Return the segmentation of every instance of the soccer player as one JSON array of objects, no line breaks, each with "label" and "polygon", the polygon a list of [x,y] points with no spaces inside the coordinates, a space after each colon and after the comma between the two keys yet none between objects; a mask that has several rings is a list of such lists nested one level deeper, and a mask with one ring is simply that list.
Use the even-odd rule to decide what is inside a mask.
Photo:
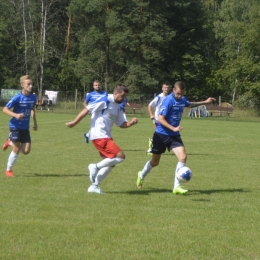
[{"label": "soccer player", "polygon": [[[166,82],[162,84],[162,93],[158,95],[150,102],[148,106],[148,110],[150,117],[151,121],[152,119],[156,129],[158,122],[159,111],[163,100],[168,96],[169,92],[170,86],[169,82]],[[152,149],[153,139],[151,138],[149,138],[149,147],[147,151],[147,154],[153,154],[151,153]]]},{"label": "soccer player", "polygon": [[120,109],[123,111],[124,115],[125,121],[127,121],[127,119],[125,111],[125,106],[130,106],[130,105],[127,98],[123,99],[125,100],[120,104]]},{"label": "soccer player", "polygon": [[97,100],[93,103],[85,107],[76,117],[73,121],[66,123],[69,128],[73,127],[79,123],[88,113],[92,113],[91,120],[90,139],[99,152],[103,160],[95,164],[90,164],[88,167],[90,174],[90,180],[92,184],[91,184],[87,191],[101,194],[103,193],[99,187],[100,184],[106,177],[115,165],[123,162],[125,158],[125,154],[117,144],[113,140],[111,135],[112,127],[114,123],[121,128],[127,128],[137,124],[138,120],[134,118],[130,121],[126,121],[124,118],[123,112],[120,108],[120,103],[122,103],[128,93],[128,89],[124,84],[119,84],[114,89],[113,94],[109,94],[101,99]]},{"label": "soccer player", "polygon": [[[84,102],[85,107],[86,106],[90,103],[92,103],[96,101],[98,99],[103,97],[107,95],[107,92],[101,90],[101,86],[99,81],[97,80],[96,79],[93,83],[93,89],[95,90],[87,94],[86,98]],[[84,136],[86,143],[89,143],[89,131],[88,133],[84,133]]]},{"label": "soccer player", "polygon": [[171,94],[166,97],[162,103],[159,114],[158,120],[158,124],[155,131],[153,136],[152,159],[147,162],[142,170],[138,172],[137,184],[137,188],[142,188],[143,182],[145,178],[152,168],[158,166],[161,158],[161,154],[165,152],[167,147],[169,151],[171,150],[177,157],[178,161],[175,172],[174,185],[173,190],[173,194],[186,194],[188,191],[181,186],[179,181],[177,178],[177,172],[180,168],[185,166],[187,158],[185,148],[180,135],[180,131],[184,128],[180,126],[181,118],[185,107],[194,107],[210,103],[216,99],[209,97],[207,100],[198,102],[190,102],[185,99],[184,95],[186,87],[185,83],[181,81],[177,81],[174,86]]},{"label": "soccer player", "polygon": [[31,141],[29,129],[30,127],[30,116],[32,116],[34,123],[33,129],[36,130],[38,129],[35,112],[36,96],[32,94],[32,79],[27,75],[20,77],[20,84],[22,88],[21,92],[13,97],[6,105],[3,109],[4,113],[12,117],[9,123],[10,132],[9,137],[3,146],[3,150],[6,150],[11,144],[13,148],[8,160],[7,164],[7,168],[5,174],[8,177],[14,177],[12,169],[18,157],[19,151],[26,155],[30,153],[31,145]]}]

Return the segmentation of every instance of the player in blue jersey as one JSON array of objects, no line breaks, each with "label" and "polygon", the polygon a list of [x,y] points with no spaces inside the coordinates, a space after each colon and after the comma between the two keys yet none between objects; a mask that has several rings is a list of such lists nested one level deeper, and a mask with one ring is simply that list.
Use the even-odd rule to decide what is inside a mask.
[{"label": "player in blue jersey", "polygon": [[[107,95],[107,92],[101,90],[101,86],[99,81],[97,80],[96,79],[93,83],[93,89],[95,90],[87,94],[86,98],[84,102],[85,107],[89,104],[90,104],[103,97]],[[89,143],[89,131],[88,133],[84,133],[84,136],[86,143]]]},{"label": "player in blue jersey", "polygon": [[175,177],[174,181],[173,194],[185,194],[189,191],[182,187],[179,181],[176,176],[176,173],[180,168],[185,166],[187,158],[185,148],[180,135],[180,131],[183,129],[180,125],[180,123],[184,109],[184,107],[194,107],[211,103],[211,102],[216,100],[210,97],[207,100],[199,102],[190,102],[185,99],[184,95],[186,88],[185,83],[181,81],[177,81],[174,86],[172,94],[167,96],[162,103],[159,114],[158,120],[158,124],[155,131],[153,136],[152,159],[147,162],[144,167],[143,170],[138,172],[137,184],[137,188],[142,188],[143,182],[146,175],[150,172],[152,168],[158,166],[161,158],[161,154],[165,152],[167,147],[169,151],[171,150],[177,157],[178,161],[175,172]]},{"label": "player in blue jersey", "polygon": [[127,121],[127,118],[125,112],[125,106],[130,106],[130,105],[127,98],[125,98],[123,102],[120,104],[120,108],[123,112],[124,114],[125,121]]},{"label": "player in blue jersey", "polygon": [[6,172],[5,173],[7,177],[14,177],[12,169],[17,159],[19,152],[21,152],[26,155],[30,153],[31,145],[31,141],[29,129],[30,127],[30,116],[32,116],[34,123],[33,129],[36,130],[38,129],[36,117],[35,113],[36,97],[32,92],[32,82],[31,78],[27,75],[20,77],[20,84],[22,88],[21,92],[13,97],[6,105],[3,110],[4,114],[11,116],[12,118],[9,123],[10,132],[9,137],[3,146],[3,150],[7,150],[8,146],[12,145],[13,149],[8,159]]}]

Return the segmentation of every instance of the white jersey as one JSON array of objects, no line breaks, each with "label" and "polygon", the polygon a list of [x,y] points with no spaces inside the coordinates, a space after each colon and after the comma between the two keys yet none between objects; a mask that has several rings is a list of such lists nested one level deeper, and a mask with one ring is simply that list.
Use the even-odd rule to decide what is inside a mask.
[{"label": "white jersey", "polygon": [[113,94],[109,94],[109,95],[105,97],[99,102],[90,104],[87,107],[91,114],[92,114],[91,119],[90,140],[93,140],[103,138],[111,138],[112,127],[114,123],[118,126],[120,126],[125,122],[124,115],[123,111],[120,108],[120,104],[114,102],[114,99]]},{"label": "white jersey", "polygon": [[157,123],[158,121],[159,114],[161,105],[163,101],[167,96],[163,96],[165,95],[162,93],[160,94],[153,99],[149,104],[149,106],[150,106],[155,109],[154,114],[155,120],[154,118],[154,123]]}]

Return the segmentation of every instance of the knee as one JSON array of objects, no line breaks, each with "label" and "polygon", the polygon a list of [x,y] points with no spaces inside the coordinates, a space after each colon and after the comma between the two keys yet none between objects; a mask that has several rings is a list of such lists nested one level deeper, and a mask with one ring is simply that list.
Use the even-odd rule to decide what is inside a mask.
[{"label": "knee", "polygon": [[116,157],[124,160],[126,157],[123,151],[120,151],[116,156]]},{"label": "knee", "polygon": [[27,155],[31,152],[29,151],[23,151],[24,156],[25,155]]},{"label": "knee", "polygon": [[159,165],[159,161],[152,161],[151,159],[150,163],[152,167],[155,167]]}]

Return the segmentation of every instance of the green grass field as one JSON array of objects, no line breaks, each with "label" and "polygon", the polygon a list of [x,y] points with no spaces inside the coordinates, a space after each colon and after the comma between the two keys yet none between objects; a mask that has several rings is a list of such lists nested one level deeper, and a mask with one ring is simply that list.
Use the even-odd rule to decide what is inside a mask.
[{"label": "green grass field", "polygon": [[[191,119],[184,117],[181,124],[184,128],[182,132],[182,138],[185,144],[188,156],[187,165],[193,170],[193,179],[184,187],[190,190],[186,196],[172,195],[173,178],[177,158],[168,152],[162,156],[160,165],[152,170],[145,180],[143,190],[138,190],[135,185],[137,173],[151,157],[146,154],[148,139],[153,133],[153,126],[150,120],[144,117],[139,119],[139,124],[129,129],[113,128],[113,138],[126,153],[126,160],[115,168],[101,185],[104,195],[90,194],[86,191],[90,184],[87,167],[89,163],[98,162],[100,158],[93,145],[84,143],[83,134],[89,127],[89,117],[72,129],[66,128],[65,123],[75,118],[75,114],[62,114],[39,111],[37,115],[39,128],[37,132],[31,131],[32,143],[32,152],[26,156],[20,154],[14,169],[15,178],[7,178],[4,174],[11,149],[1,153],[0,160],[2,173],[0,183],[1,196],[0,227],[0,259],[23,260],[54,259],[107,259],[111,260],[136,259],[206,259],[260,259],[260,210],[260,193],[259,189],[260,177],[259,156],[260,152],[259,121],[239,120],[220,118],[200,118]],[[8,134],[8,122],[10,118],[0,112],[0,136],[3,144]]]}]

